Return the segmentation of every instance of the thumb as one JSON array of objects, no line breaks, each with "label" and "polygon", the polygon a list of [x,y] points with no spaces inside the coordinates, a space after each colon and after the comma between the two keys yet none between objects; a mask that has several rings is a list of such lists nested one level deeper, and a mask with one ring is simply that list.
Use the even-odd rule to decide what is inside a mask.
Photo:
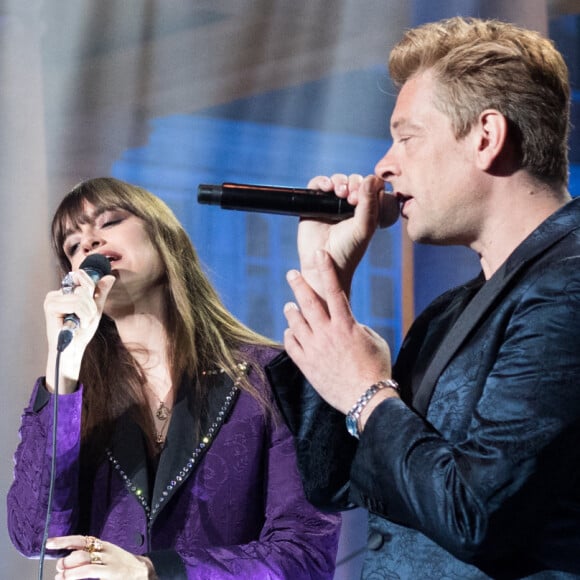
[{"label": "thumb", "polygon": [[358,201],[359,211],[355,213],[355,218],[359,232],[363,239],[370,238],[378,226],[379,218],[379,202],[384,185],[384,182],[376,177],[371,175],[366,177],[359,188],[357,197]]}]

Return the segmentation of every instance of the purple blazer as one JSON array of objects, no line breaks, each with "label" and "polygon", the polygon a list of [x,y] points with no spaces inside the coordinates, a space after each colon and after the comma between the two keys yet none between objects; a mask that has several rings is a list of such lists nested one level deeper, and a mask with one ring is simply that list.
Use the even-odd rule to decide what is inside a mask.
[{"label": "purple blazer", "polygon": [[[89,534],[114,543],[135,554],[148,554],[160,579],[324,579],[333,577],[340,525],[339,516],[320,513],[306,500],[297,469],[292,435],[277,414],[269,417],[252,397],[239,389],[223,374],[214,376],[207,418],[203,420],[201,437],[196,434],[186,395],[178,397],[154,482],[149,480],[143,437],[139,427],[129,419],[119,421],[105,456],[90,475],[79,468],[81,447],[80,436],[83,387],[71,394],[59,396],[56,469],[56,480],[49,535]],[[20,431],[21,441],[15,454],[15,477],[7,497],[8,527],[13,544],[25,557],[40,554],[48,494],[53,416],[52,398],[39,378],[23,416]],[[253,369],[249,372],[254,386],[271,399],[270,385]],[[259,348],[250,352],[264,367],[276,353],[275,349]]]}]

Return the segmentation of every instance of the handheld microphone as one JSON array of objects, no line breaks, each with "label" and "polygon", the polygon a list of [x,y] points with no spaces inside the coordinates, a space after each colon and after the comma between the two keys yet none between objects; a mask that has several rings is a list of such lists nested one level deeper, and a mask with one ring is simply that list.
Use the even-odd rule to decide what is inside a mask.
[{"label": "handheld microphone", "polygon": [[[212,185],[202,184],[198,186],[198,202],[203,204],[218,205],[223,209],[279,214],[338,221],[351,217],[354,212],[354,207],[345,200],[331,193],[316,190],[270,186],[253,185],[230,183],[224,183],[220,185]],[[379,227],[383,228],[391,226],[397,221],[399,214],[399,204],[395,196],[385,193],[381,197],[379,212]]]},{"label": "handheld microphone", "polygon": [[[111,270],[111,266],[109,260],[104,256],[100,254],[91,254],[81,262],[80,268],[86,272],[96,284],[104,276],[110,274]],[[59,333],[57,345],[57,351],[62,352],[69,345],[73,338],[75,331],[80,327],[80,319],[73,313],[65,315],[63,326]],[[67,274],[62,282],[62,289],[63,293],[72,293],[74,289],[74,283],[70,274]]]}]

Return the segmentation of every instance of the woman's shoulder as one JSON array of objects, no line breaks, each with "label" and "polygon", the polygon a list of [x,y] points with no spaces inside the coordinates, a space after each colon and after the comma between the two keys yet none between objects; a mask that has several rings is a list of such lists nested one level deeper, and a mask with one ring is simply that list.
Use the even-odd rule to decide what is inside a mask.
[{"label": "woman's shoulder", "polygon": [[241,362],[245,362],[249,364],[253,364],[262,368],[263,369],[277,356],[282,352],[282,348],[274,345],[246,344],[240,348]]}]

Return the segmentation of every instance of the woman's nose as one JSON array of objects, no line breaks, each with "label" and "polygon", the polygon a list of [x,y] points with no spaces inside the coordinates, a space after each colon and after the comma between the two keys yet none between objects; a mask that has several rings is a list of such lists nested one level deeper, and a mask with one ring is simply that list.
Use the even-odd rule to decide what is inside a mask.
[{"label": "woman's nose", "polygon": [[94,234],[88,234],[83,238],[82,245],[83,251],[86,253],[93,251],[102,245],[103,245],[104,241],[98,236]]}]

